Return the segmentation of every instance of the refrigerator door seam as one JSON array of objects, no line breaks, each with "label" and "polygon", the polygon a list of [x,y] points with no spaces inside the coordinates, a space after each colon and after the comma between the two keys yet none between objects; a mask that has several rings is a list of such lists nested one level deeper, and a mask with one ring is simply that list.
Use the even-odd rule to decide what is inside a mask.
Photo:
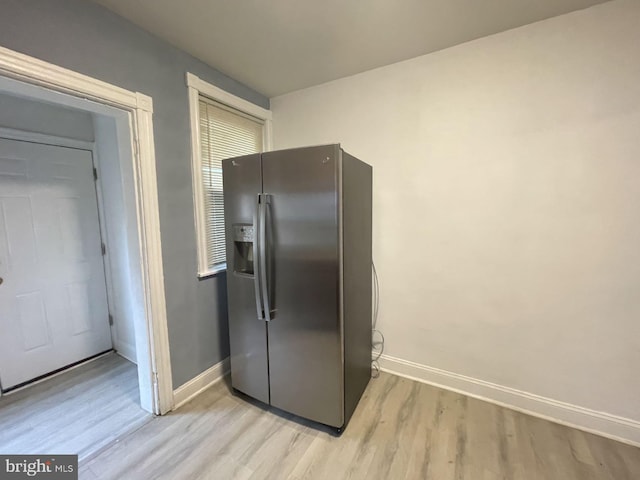
[{"label": "refrigerator door seam", "polygon": [[[271,405],[271,373],[270,350],[269,325],[266,321],[264,325],[265,331],[266,346],[267,388],[268,404]],[[264,194],[264,168],[263,164],[264,160],[264,152],[260,156],[260,195]],[[258,230],[256,226],[256,235],[258,235]],[[256,262],[259,262],[259,259],[256,259]],[[256,275],[258,274],[256,271]]]}]

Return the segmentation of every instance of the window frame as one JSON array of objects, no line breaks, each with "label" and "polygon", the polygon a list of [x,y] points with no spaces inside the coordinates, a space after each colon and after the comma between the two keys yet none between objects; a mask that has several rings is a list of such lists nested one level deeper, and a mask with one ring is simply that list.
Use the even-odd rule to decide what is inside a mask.
[{"label": "window frame", "polygon": [[205,278],[226,271],[226,265],[210,268],[207,263],[207,246],[204,192],[202,180],[202,162],[200,146],[199,97],[202,95],[245,114],[256,118],[264,122],[263,129],[263,151],[268,151],[272,149],[272,112],[202,80],[194,74],[186,73],[186,82],[188,89],[190,123],[191,131],[191,161],[193,196],[197,259],[197,278]]}]

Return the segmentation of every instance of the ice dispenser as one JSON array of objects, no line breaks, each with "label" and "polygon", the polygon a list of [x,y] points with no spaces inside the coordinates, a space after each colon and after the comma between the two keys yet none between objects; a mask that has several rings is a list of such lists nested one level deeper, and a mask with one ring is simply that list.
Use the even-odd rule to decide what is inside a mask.
[{"label": "ice dispenser", "polygon": [[254,227],[250,224],[233,224],[234,244],[234,272],[239,274],[252,275],[254,274],[254,252],[253,248],[254,236]]}]

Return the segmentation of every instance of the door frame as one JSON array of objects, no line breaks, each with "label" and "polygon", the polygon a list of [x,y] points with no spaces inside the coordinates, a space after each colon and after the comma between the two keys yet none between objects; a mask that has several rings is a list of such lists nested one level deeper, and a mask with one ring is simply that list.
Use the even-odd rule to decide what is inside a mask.
[{"label": "door frame", "polygon": [[[38,88],[45,93],[20,93],[37,100],[48,96],[48,102],[74,106],[93,113],[99,112],[122,122],[121,113],[126,113],[131,142],[129,146],[135,198],[135,215],[137,226],[137,249],[140,257],[139,276],[136,280],[141,286],[142,304],[139,309],[145,313],[135,320],[136,339],[141,407],[149,412],[160,415],[173,409],[173,391],[169,347],[160,231],[153,126],[153,107],[152,98],[139,92],[129,91],[111,84],[5,48],[0,46],[0,76]],[[57,100],[51,102],[52,91]],[[121,163],[130,158],[120,158]]]}]

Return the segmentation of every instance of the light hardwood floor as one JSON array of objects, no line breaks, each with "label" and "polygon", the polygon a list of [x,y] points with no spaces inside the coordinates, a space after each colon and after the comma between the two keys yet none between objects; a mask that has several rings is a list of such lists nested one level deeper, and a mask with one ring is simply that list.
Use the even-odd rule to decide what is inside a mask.
[{"label": "light hardwood floor", "polygon": [[139,401],[137,369],[135,365],[116,354],[112,353],[17,392],[0,397],[0,453],[7,454],[78,454],[81,460],[95,454],[122,436],[152,419],[151,415],[141,409]]},{"label": "light hardwood floor", "polygon": [[159,416],[80,466],[80,479],[170,479],[174,480],[217,479],[389,479],[482,480],[487,479],[640,480],[640,449],[522,414],[484,402],[388,374],[383,374],[372,380],[350,423],[341,437],[334,437],[329,430],[262,407],[258,403],[233,395],[225,382],[218,383],[178,410],[164,417]]}]

